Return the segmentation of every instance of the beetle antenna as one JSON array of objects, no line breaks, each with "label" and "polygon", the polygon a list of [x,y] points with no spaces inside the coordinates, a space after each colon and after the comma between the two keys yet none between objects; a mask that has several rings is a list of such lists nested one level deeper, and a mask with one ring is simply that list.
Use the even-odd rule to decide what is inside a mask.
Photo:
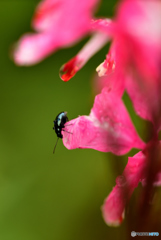
[{"label": "beetle antenna", "polygon": [[54,155],[55,151],[59,138],[58,136],[56,143],[54,147],[53,153]]}]

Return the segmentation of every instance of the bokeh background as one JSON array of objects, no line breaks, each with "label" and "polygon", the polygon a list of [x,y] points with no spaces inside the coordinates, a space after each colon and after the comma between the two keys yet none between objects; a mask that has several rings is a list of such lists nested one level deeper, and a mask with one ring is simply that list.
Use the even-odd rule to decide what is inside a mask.
[{"label": "bokeh background", "polygon": [[[85,240],[126,239],[127,220],[118,228],[110,228],[104,222],[101,213],[101,206],[114,185],[116,176],[121,174],[127,161],[127,156],[116,159],[112,154],[101,153],[97,151],[88,149],[78,149],[70,151],[64,147],[60,139],[54,155],[53,150],[57,138],[53,129],[53,121],[59,112],[67,110],[69,119],[75,118],[79,115],[88,115],[93,104],[94,96],[92,85],[95,69],[105,58],[109,45],[106,46],[89,61],[86,65],[73,79],[66,83],[61,81],[58,74],[60,66],[74,56],[88,39],[83,39],[80,43],[70,48],[58,51],[37,65],[30,67],[19,67],[14,64],[11,57],[12,46],[23,33],[32,31],[30,24],[38,0],[0,0],[0,27],[1,31],[0,46],[0,73],[1,77],[0,82],[0,151],[0,240],[7,240]],[[113,16],[116,0],[106,1],[104,0],[96,14],[100,16]],[[140,122],[131,110],[137,129],[141,131]],[[129,154],[134,155],[134,151]]]}]

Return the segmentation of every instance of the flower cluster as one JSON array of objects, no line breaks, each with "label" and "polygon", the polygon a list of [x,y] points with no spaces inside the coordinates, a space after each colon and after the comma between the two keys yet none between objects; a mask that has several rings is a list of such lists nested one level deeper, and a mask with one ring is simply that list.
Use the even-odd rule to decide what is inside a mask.
[{"label": "flower cluster", "polygon": [[[120,0],[113,19],[95,19],[92,15],[99,0],[83,0],[78,3],[74,0],[43,0],[37,7],[33,20],[33,26],[37,33],[29,34],[24,35],[19,41],[14,53],[14,61],[19,65],[26,65],[35,64],[54,51],[62,47],[71,45],[87,34],[92,34],[91,38],[76,56],[63,65],[60,70],[60,76],[63,81],[67,81],[76,74],[93,55],[109,41],[111,41],[111,45],[105,60],[95,69],[98,73],[97,86],[102,92],[96,96],[89,116],[81,116],[73,120],[66,126],[67,132],[62,132],[64,145],[69,149],[80,148],[90,148],[104,152],[111,152],[117,155],[122,155],[128,153],[133,147],[142,150],[134,156],[128,158],[128,162],[122,175],[116,179],[116,185],[106,199],[102,208],[104,219],[107,224],[112,225],[118,225],[122,222],[125,207],[129,199],[139,182],[142,182],[143,186],[149,184],[157,186],[161,186],[161,163],[160,158],[161,148],[158,136],[161,126],[161,97],[160,93],[161,87],[161,30],[160,26],[161,18],[161,2],[158,0]],[[151,122],[153,126],[153,133],[151,139],[148,143],[144,143],[140,138],[131,120],[127,110],[122,100],[122,95],[126,91],[131,99],[136,113],[142,118]],[[149,177],[149,169],[153,164],[152,177]],[[67,133],[72,131],[72,135]]]}]

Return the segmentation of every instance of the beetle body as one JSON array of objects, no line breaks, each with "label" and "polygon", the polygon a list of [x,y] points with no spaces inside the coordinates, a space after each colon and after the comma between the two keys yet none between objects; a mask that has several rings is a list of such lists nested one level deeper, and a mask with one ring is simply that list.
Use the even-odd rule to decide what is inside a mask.
[{"label": "beetle body", "polygon": [[61,132],[65,126],[64,126],[67,121],[68,121],[67,112],[63,112],[59,113],[54,121],[53,120],[54,125],[53,129],[55,130],[55,134],[56,133],[58,138],[63,138],[63,136]]}]

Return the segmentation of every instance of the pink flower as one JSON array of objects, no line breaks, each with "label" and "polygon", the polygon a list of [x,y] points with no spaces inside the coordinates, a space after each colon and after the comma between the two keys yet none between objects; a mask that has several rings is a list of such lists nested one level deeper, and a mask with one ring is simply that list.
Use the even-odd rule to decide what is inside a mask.
[{"label": "pink flower", "polygon": [[63,136],[63,142],[67,149],[81,148],[90,148],[104,152],[112,152],[117,155],[121,155],[127,153],[132,148],[137,148],[142,149],[145,145],[138,135],[133,125],[126,109],[120,97],[109,89],[105,88],[102,93],[96,96],[95,99],[94,105],[89,115],[90,116],[81,116],[68,122],[67,126],[65,128],[66,132],[62,132]]},{"label": "pink flower", "polygon": [[[128,162],[125,168],[122,176],[117,177],[116,181],[116,185],[112,190],[111,192],[105,200],[102,209],[103,215],[105,222],[109,225],[115,226],[120,225],[124,217],[125,208],[135,188],[138,186],[139,182],[142,182],[145,187],[149,165],[149,160],[150,160],[147,155],[143,152],[138,152],[135,156],[131,157],[128,158]],[[155,174],[153,177],[153,182],[152,182],[154,186],[161,186],[161,169],[157,168],[155,168]],[[159,151],[161,150],[160,148]]]},{"label": "pink flower", "polygon": [[27,65],[34,64],[40,61],[48,55],[59,48],[68,46],[76,42],[90,31],[91,27],[91,22],[92,14],[98,0],[88,0],[90,1],[83,0],[79,2],[79,7],[77,1],[73,0],[65,1],[67,0],[43,0],[38,6],[35,13],[32,24],[34,29],[39,32],[32,34],[27,34],[22,37],[17,44],[14,54],[14,59],[16,64],[23,65]]},{"label": "pink flower", "polygon": [[131,99],[133,103],[136,113],[143,118],[152,121],[156,128],[160,129],[160,106],[161,100],[160,93],[161,85],[160,80],[161,50],[161,46],[160,42],[161,36],[161,30],[160,26],[161,18],[161,2],[157,0],[146,0],[148,1],[140,0],[126,0],[121,2],[118,8],[116,16],[113,22],[113,34],[114,39],[109,52],[104,63],[97,68],[98,74],[101,76],[107,76],[112,73],[110,68],[111,64],[116,75],[121,72],[122,74],[121,80]]}]

